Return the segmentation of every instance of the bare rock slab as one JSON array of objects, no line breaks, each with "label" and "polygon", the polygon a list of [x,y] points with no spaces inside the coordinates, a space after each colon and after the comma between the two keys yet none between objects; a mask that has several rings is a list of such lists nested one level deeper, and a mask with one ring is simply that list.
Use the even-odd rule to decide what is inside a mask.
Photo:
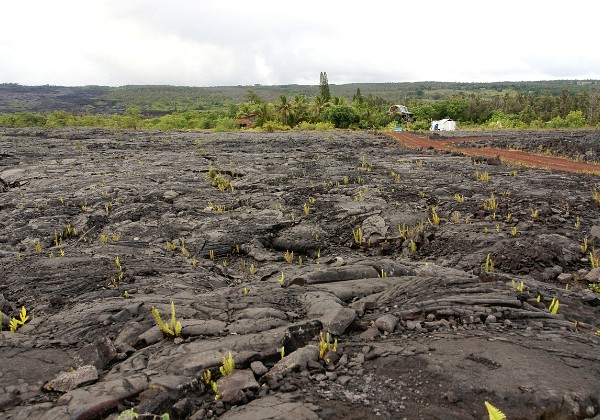
[{"label": "bare rock slab", "polygon": [[356,317],[356,312],[354,309],[342,307],[326,314],[320,319],[323,324],[324,330],[334,335],[340,335],[344,333],[344,332]]},{"label": "bare rock slab", "polygon": [[397,317],[391,314],[387,314],[375,320],[375,324],[379,330],[389,333],[393,332],[399,320]]},{"label": "bare rock slab", "polygon": [[248,369],[243,370],[234,370],[230,375],[221,377],[217,381],[217,386],[223,402],[234,405],[242,401],[245,390],[256,390],[260,387],[259,383],[255,379],[253,371]]},{"label": "bare rock slab", "polygon": [[306,368],[306,367],[309,362],[318,360],[319,354],[319,349],[315,345],[310,345],[297,350],[282,359],[278,362],[265,374],[261,380],[266,382],[275,378],[279,375],[283,376],[293,370]]},{"label": "bare rock slab", "polygon": [[75,389],[84,384],[98,380],[98,372],[95,366],[91,365],[87,365],[70,372],[64,372],[60,374],[54,379],[48,382],[43,388],[50,391],[66,392]]},{"label": "bare rock slab", "polygon": [[316,420],[320,417],[314,411],[318,408],[312,404],[294,401],[290,395],[286,394],[274,394],[253,401],[246,405],[240,407],[236,407],[221,416],[221,420]]}]

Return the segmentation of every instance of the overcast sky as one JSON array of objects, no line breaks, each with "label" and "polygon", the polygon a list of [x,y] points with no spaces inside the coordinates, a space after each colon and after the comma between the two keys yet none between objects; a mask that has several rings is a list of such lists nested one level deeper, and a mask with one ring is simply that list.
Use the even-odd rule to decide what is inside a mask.
[{"label": "overcast sky", "polygon": [[338,1],[316,0],[290,1],[258,0],[254,1],[222,0],[5,0],[0,7],[0,83],[68,85],[91,85],[162,84],[195,86],[301,84],[318,84],[320,71],[327,71],[329,83],[428,81],[506,81],[568,79],[600,79],[599,31],[600,0],[543,1],[521,0],[494,0]]}]

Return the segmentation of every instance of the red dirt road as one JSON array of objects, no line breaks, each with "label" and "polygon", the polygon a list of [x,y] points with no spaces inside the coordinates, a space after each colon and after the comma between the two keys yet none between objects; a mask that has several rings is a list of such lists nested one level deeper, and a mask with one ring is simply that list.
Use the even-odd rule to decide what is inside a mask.
[{"label": "red dirt road", "polygon": [[584,173],[600,173],[600,165],[588,163],[578,162],[564,158],[550,156],[540,155],[528,152],[495,148],[457,148],[452,146],[453,143],[459,143],[481,139],[484,137],[474,137],[443,140],[431,140],[412,134],[404,132],[394,132],[390,134],[396,139],[400,141],[406,146],[412,148],[430,148],[461,153],[470,156],[479,156],[494,157],[499,156],[503,161],[511,163],[522,164],[526,166],[544,169],[551,169],[569,172]]}]

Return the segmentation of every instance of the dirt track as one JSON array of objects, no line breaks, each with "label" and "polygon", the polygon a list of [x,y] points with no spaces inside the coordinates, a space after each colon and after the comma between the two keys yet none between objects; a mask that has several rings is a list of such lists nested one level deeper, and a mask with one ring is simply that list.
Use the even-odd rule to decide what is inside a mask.
[{"label": "dirt track", "polygon": [[504,161],[542,169],[554,169],[568,172],[583,173],[600,173],[600,165],[591,163],[577,162],[571,159],[552,156],[547,156],[520,150],[509,150],[500,148],[486,147],[480,148],[456,147],[457,144],[486,140],[486,136],[456,138],[441,140],[432,140],[427,138],[404,132],[395,132],[391,135],[401,141],[405,146],[413,148],[433,148],[439,150],[458,152],[470,156],[479,156],[494,157],[498,156]]}]

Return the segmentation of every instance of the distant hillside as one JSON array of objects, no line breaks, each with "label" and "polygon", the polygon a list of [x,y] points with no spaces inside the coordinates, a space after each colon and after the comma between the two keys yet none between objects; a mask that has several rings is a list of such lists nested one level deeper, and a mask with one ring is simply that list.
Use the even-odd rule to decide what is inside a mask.
[{"label": "distant hillside", "polygon": [[[86,113],[121,113],[127,108],[137,106],[147,115],[160,115],[177,111],[223,109],[232,104],[243,102],[250,89],[263,100],[272,102],[282,94],[290,96],[300,94],[310,97],[318,95],[318,85],[246,86],[202,87],[165,86],[153,85],[112,87],[100,86],[66,87],[56,86],[23,86],[16,84],[0,84],[0,113],[65,111]],[[553,81],[477,83],[433,82],[387,83],[357,83],[341,85],[330,85],[332,95],[351,99],[359,88],[362,95],[376,97],[391,103],[405,103],[410,100],[433,101],[457,95],[465,95],[476,94],[484,98],[517,93],[539,96],[548,94],[555,96],[566,90],[573,94],[600,90],[600,80],[557,80]]]}]

